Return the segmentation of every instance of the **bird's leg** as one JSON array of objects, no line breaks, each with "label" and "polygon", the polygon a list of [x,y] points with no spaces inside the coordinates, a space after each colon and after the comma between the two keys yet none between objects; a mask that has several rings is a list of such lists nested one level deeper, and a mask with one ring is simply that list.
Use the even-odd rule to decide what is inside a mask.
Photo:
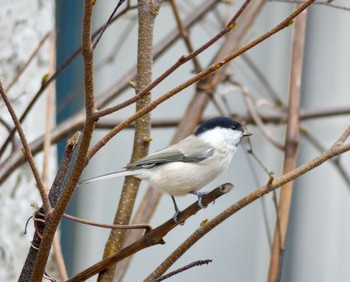
[{"label": "bird's leg", "polygon": [[184,222],[179,222],[177,218],[178,215],[180,211],[178,207],[174,196],[171,195],[172,200],[174,205],[175,211],[175,215],[174,213],[173,219],[176,223],[180,225],[184,225],[185,222],[183,221]]},{"label": "bird's leg", "polygon": [[198,202],[197,202],[199,207],[202,209],[206,208],[208,206],[203,205],[202,201],[202,197],[206,195],[209,192],[201,192],[193,191],[189,193],[196,195],[198,198]]}]

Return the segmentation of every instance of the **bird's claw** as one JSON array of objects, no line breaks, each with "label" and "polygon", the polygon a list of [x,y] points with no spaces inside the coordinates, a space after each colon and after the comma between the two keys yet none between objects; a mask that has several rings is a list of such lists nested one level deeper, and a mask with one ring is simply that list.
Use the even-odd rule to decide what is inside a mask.
[{"label": "bird's claw", "polygon": [[185,223],[185,221],[180,222],[177,217],[179,213],[179,210],[177,210],[174,215],[173,218],[174,222],[180,225],[184,225]]},{"label": "bird's claw", "polygon": [[198,200],[197,203],[200,208],[203,209],[207,208],[207,205],[203,205],[202,200],[202,196],[198,196]]},{"label": "bird's claw", "polygon": [[197,203],[200,208],[203,209],[207,208],[207,205],[204,205],[202,202],[202,200],[203,196],[204,196],[208,193],[206,192],[190,192],[193,194],[197,196],[198,198],[198,199]]}]

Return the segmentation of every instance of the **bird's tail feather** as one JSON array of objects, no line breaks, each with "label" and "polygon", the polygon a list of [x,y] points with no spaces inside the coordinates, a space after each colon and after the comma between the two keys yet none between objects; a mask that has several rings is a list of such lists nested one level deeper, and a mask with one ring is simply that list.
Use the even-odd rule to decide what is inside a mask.
[{"label": "bird's tail feather", "polygon": [[77,187],[80,186],[82,186],[86,184],[102,180],[106,180],[107,179],[119,177],[133,175],[133,172],[131,171],[126,170],[122,170],[120,171],[114,172],[103,175],[102,175],[78,182]]}]

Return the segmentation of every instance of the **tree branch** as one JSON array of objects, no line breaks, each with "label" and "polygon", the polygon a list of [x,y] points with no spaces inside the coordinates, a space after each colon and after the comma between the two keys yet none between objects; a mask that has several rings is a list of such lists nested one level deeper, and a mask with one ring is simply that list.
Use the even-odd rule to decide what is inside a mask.
[{"label": "tree branch", "polygon": [[[140,91],[150,84],[152,80],[153,59],[152,55],[153,41],[154,25],[161,3],[157,4],[155,1],[141,0],[138,3],[138,39],[137,62],[136,96],[139,96]],[[114,224],[121,225],[128,225],[130,221],[139,187],[141,181],[134,177],[126,177],[123,186],[114,220]],[[135,121],[135,129],[133,149],[131,160],[133,162],[147,155],[151,138],[151,119],[150,112]],[[121,249],[128,230],[112,229],[105,247],[103,257],[106,258],[116,253]],[[99,274],[98,281],[112,281],[115,274],[116,266],[114,265]],[[142,98],[136,102],[136,112],[147,106],[151,101],[151,93],[147,92]]]},{"label": "tree branch", "polygon": [[[79,139],[80,133],[78,133],[68,140],[63,157],[60,163],[56,177],[54,181],[50,190],[49,196],[50,204],[54,208],[61,194],[65,178],[66,178],[73,155]],[[34,223],[35,231],[31,245],[31,247],[29,251],[21,273],[19,279],[20,282],[25,282],[29,281],[32,274],[33,269],[37,259],[38,249],[41,243],[42,235],[44,231],[45,227],[45,221],[41,221],[37,223]],[[43,215],[42,209],[39,209],[35,214],[39,216]],[[36,220],[33,216],[34,222]]]},{"label": "tree branch", "polygon": [[6,94],[1,81],[0,82],[0,93],[3,100],[8,110],[8,111],[12,118],[13,122],[21,140],[23,147],[23,153],[31,169],[40,193],[43,204],[43,208],[46,213],[48,213],[52,210],[49,202],[48,195],[39,173],[29,146],[25,135],[19,120],[18,119],[14,109]]},{"label": "tree branch", "polygon": [[73,167],[72,172],[67,182],[67,185],[64,190],[57,205],[52,213],[48,215],[44,232],[38,253],[36,262],[31,279],[32,282],[41,281],[50,251],[53,239],[59,223],[73,193],[80,176],[85,166],[86,155],[90,144],[95,122],[93,116],[95,110],[94,93],[93,68],[93,52],[91,44],[91,28],[92,22],[93,0],[85,0],[83,21],[82,42],[82,52],[84,60],[85,101],[86,121],[76,161]]},{"label": "tree branch", "polygon": [[159,282],[169,278],[180,273],[196,266],[200,266],[206,264],[206,265],[212,262],[212,260],[208,259],[206,260],[201,260],[193,262],[169,273],[164,275],[160,277],[153,281],[155,282]]},{"label": "tree branch", "polygon": [[[109,257],[104,259],[80,273],[69,279],[65,282],[73,282],[82,281],[87,279],[120,261],[125,258],[141,250],[152,246],[158,244],[164,244],[163,237],[167,234],[179,224],[172,219],[170,219],[164,223],[156,228],[148,232],[141,238],[135,242],[126,247],[122,249],[117,253]],[[220,186],[207,194],[203,196],[202,201],[203,205],[208,205],[216,199],[232,190],[233,184],[227,183]],[[183,222],[187,219],[195,214],[201,209],[196,201],[191,205],[178,214],[178,222]]]},{"label": "tree branch", "polygon": [[[284,149],[285,147],[285,152],[283,170],[284,174],[295,168],[297,159],[297,150],[299,143],[299,109],[301,90],[303,63],[303,56],[307,16],[307,11],[304,11],[296,20],[293,29],[293,34],[292,57],[290,84],[286,135]],[[272,282],[276,281],[280,281],[280,278],[288,228],[289,216],[292,198],[293,181],[291,181],[282,186],[279,201],[277,216],[278,225],[276,223],[271,253],[270,267],[268,281]]]}]

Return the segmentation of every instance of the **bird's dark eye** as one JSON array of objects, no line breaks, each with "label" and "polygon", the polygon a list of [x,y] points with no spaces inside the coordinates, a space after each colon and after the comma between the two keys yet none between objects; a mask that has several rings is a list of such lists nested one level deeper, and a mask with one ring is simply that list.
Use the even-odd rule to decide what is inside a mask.
[{"label": "bird's dark eye", "polygon": [[231,127],[234,131],[237,127],[233,125],[232,127],[231,125]]}]

